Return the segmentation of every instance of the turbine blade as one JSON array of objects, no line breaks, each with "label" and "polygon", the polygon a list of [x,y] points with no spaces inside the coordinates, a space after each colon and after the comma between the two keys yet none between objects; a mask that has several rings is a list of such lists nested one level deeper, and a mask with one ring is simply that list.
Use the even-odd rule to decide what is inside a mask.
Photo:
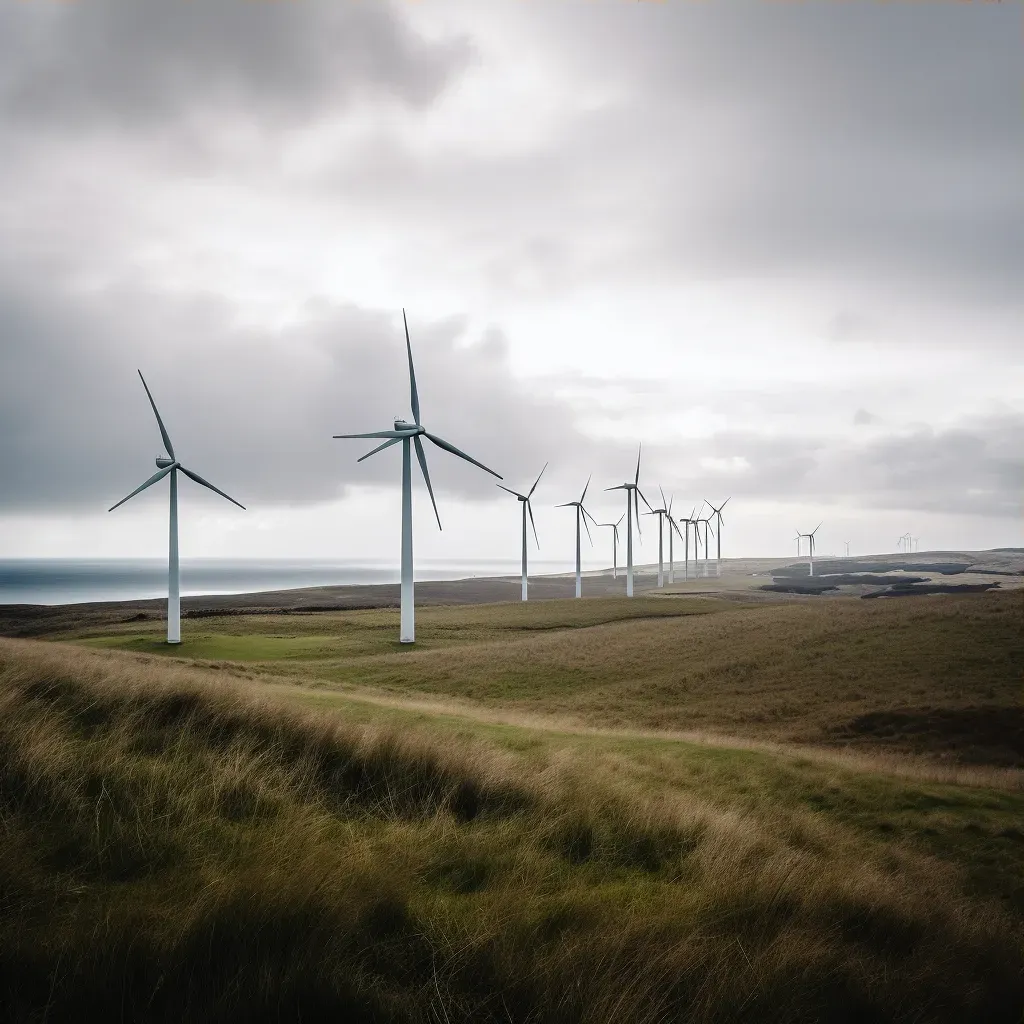
[{"label": "turbine blade", "polygon": [[595,526],[606,525],[610,524],[599,524],[589,511],[582,507],[581,504],[581,509],[585,517],[589,517],[591,522],[593,522]]},{"label": "turbine blade", "polygon": [[512,494],[521,499],[528,500],[528,496],[521,495],[520,493],[510,489],[501,484],[494,485],[508,493]]},{"label": "turbine blade", "polygon": [[420,437],[417,435],[414,439],[417,458],[428,490],[438,523],[439,529],[442,529],[438,511],[429,475],[425,454]]},{"label": "turbine blade", "polygon": [[380,431],[342,435],[333,435],[333,439],[369,439],[392,438],[401,438],[407,436],[411,436],[412,431],[400,431],[391,430],[387,431]]},{"label": "turbine blade", "polygon": [[[642,493],[638,487],[636,487],[635,490],[637,494],[642,499],[649,510],[654,511],[652,507],[646,498]],[[637,504],[637,510],[639,515],[639,504]]]},{"label": "turbine blade", "polygon": [[571,502],[569,503],[564,503],[558,504],[554,507],[574,507],[578,504],[575,502]]},{"label": "turbine blade", "polygon": [[592,474],[588,478],[588,480],[583,490],[580,500],[581,505],[585,498],[586,493],[592,478]]},{"label": "turbine blade", "polygon": [[625,490],[629,489],[627,485],[618,485],[610,487],[604,489],[605,491],[620,490],[620,489]]},{"label": "turbine blade", "polygon": [[180,470],[187,476],[194,481],[218,494],[244,510],[245,506],[242,505],[223,491],[216,487],[206,480],[195,473],[179,465]]},{"label": "turbine blade", "polygon": [[414,422],[419,426],[420,420],[420,411],[411,346],[405,310],[403,307],[403,321],[407,345],[407,350],[410,378],[411,404]]},{"label": "turbine blade", "polygon": [[159,470],[143,483],[124,498],[109,509],[107,511],[112,511],[131,498],[155,483],[171,472],[177,466],[170,466]]},{"label": "turbine blade", "polygon": [[[636,512],[635,519],[638,537],[642,537],[641,520],[639,506],[639,499],[637,496],[638,489],[634,487],[632,494],[632,499],[635,505]],[[627,500],[631,500],[628,497]]]},{"label": "turbine blade", "polygon": [[678,525],[675,520],[670,517],[669,521],[670,521],[672,527],[680,538],[682,541],[683,536]]},{"label": "turbine blade", "polygon": [[531,498],[543,474],[547,467],[548,463],[545,463],[545,465],[542,469],[535,482],[528,493],[527,498]]},{"label": "turbine blade", "polygon": [[168,454],[172,459],[176,458],[170,439],[149,389],[140,370],[138,370],[139,375],[156,418],[162,438],[164,444]]},{"label": "turbine blade", "polygon": [[668,509],[668,504],[666,501],[663,489],[659,484],[659,490],[662,500],[661,508]]},{"label": "turbine blade", "polygon": [[528,498],[526,504],[532,528],[534,533],[536,545],[539,551],[539,540],[537,533],[531,505]]},{"label": "turbine blade", "polygon": [[358,459],[357,462],[361,462],[375,454],[399,442],[402,438],[392,438],[385,441],[380,445],[375,448]]},{"label": "turbine blade", "polygon": [[424,432],[429,439],[438,446],[447,451],[475,465],[499,479],[503,479],[503,477],[480,462],[474,459],[439,437],[428,432]]},{"label": "turbine blade", "polygon": [[588,538],[590,542],[591,546],[593,546],[593,542],[590,530],[587,521],[587,517],[581,505],[580,508],[580,512],[584,514],[580,517],[587,532]]},{"label": "turbine blade", "polygon": [[636,471],[634,484],[638,485],[640,465],[641,456],[642,448],[642,442],[638,447],[638,458]]},{"label": "turbine blade", "polygon": [[724,509],[724,508],[728,503],[730,499],[731,501],[731,496],[726,499],[721,508]]},{"label": "turbine blade", "polygon": [[625,513],[623,513],[618,520],[615,525],[616,527],[621,524],[622,521],[625,517]]}]

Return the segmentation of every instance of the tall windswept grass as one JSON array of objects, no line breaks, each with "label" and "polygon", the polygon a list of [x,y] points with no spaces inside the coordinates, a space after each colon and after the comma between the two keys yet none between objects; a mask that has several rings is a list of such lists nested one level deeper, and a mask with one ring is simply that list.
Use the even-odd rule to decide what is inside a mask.
[{"label": "tall windswept grass", "polygon": [[996,908],[963,896],[953,870],[894,848],[878,855],[848,834],[772,824],[676,793],[653,801],[598,777],[574,754],[537,766],[476,744],[411,739],[263,702],[204,672],[20,641],[0,641],[0,907],[0,1018],[5,1020],[250,1021],[254,1020],[624,1022],[689,1021],[1019,1021],[1024,999],[1021,925]]}]

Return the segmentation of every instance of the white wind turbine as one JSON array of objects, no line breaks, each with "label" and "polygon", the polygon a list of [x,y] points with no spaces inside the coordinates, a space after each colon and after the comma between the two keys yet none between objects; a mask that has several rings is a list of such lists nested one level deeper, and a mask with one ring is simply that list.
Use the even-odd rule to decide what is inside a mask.
[{"label": "white wind turbine", "polygon": [[585,508],[583,502],[591,479],[589,477],[579,501],[559,504],[555,507],[574,507],[576,511],[576,576],[575,597],[579,599],[582,595],[581,552],[581,535],[580,528],[581,520],[586,530],[592,546],[594,544],[586,521],[587,517],[598,526],[596,521]]},{"label": "white wind turbine", "polygon": [[[673,531],[683,539],[683,536],[676,521],[672,515],[672,506],[674,499],[674,494],[669,500],[666,515],[670,525],[669,534],[669,577],[668,581],[670,585],[674,584],[674,554]],[[684,570],[684,580],[685,578],[685,568]]]},{"label": "white wind turbine", "polygon": [[815,536],[822,523],[819,523],[817,527],[811,533],[805,534],[800,534],[799,536],[807,537],[809,542],[809,575],[813,577],[813,557],[815,545]]},{"label": "white wind turbine", "polygon": [[539,545],[530,499],[547,467],[547,462],[542,469],[535,482],[526,495],[521,494],[500,484],[496,486],[517,497],[521,504],[522,510],[522,601],[526,601],[528,588],[527,552],[527,513],[528,513],[538,549]]},{"label": "white wind turbine", "polygon": [[613,532],[613,579],[617,577],[617,555],[618,533],[618,527],[621,523],[625,515],[624,513],[616,523],[606,523],[596,524],[600,527],[610,527]]},{"label": "white wind turbine", "polygon": [[420,409],[406,315],[403,308],[403,316],[409,369],[412,422],[395,418],[393,430],[389,430],[347,435],[333,435],[337,439],[384,439],[383,443],[356,461],[360,462],[401,441],[403,448],[402,475],[402,532],[400,642],[410,643],[415,641],[411,468],[411,447],[415,446],[416,454],[440,529],[441,524],[429,476],[421,435],[426,437],[439,447],[475,465],[499,479],[503,477],[439,437],[426,430],[420,422]]},{"label": "white wind turbine", "polygon": [[720,567],[721,555],[721,539],[723,518],[721,512],[731,498],[731,495],[718,509],[709,502],[707,503],[714,513],[718,521],[717,544],[717,551],[716,564]]},{"label": "white wind turbine", "polygon": [[179,470],[192,480],[222,496],[244,510],[243,506],[228,495],[177,461],[171,441],[141,371],[138,371],[155,416],[168,457],[158,456],[155,461],[158,469],[149,479],[108,510],[112,511],[166,476],[170,476],[169,551],[168,568],[168,594],[167,643],[180,643],[180,588],[177,509],[177,474]]},{"label": "white wind turbine", "polygon": [[[706,579],[709,575],[709,565],[710,549],[708,537],[710,517],[698,518],[694,520],[695,528],[695,534],[699,540],[699,524],[703,523],[705,527],[703,544],[704,548],[704,575]],[[714,531],[712,530],[710,535],[714,536]],[[695,563],[696,561],[696,548],[695,550]],[[704,508],[702,503],[701,509]]]},{"label": "white wind turbine", "polygon": [[848,559],[849,555],[850,541],[846,540],[848,541],[844,541],[845,547],[845,554]]},{"label": "white wind turbine", "polygon": [[[659,485],[662,502],[661,507],[642,514],[647,515],[658,515],[659,538],[658,571],[658,581],[657,586],[661,589],[664,585],[664,572],[663,557],[664,517],[668,515],[670,524],[671,522],[669,503],[666,502],[663,490]],[[672,534],[670,525],[670,551],[672,543]]]},{"label": "white wind turbine", "polygon": [[633,507],[636,506],[637,529],[639,537],[641,532],[639,517],[639,498],[643,499],[649,510],[653,511],[649,503],[640,490],[638,485],[642,443],[638,448],[638,459],[634,483],[629,482],[604,489],[608,491],[620,489],[626,491],[627,497],[627,508],[626,512],[627,524],[627,562],[626,593],[627,597],[633,597],[633,579],[632,536]]}]

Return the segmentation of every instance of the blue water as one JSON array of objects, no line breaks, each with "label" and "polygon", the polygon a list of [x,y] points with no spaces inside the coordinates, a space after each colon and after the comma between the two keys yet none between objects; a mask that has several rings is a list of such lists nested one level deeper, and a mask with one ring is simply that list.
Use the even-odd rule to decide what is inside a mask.
[{"label": "blue water", "polygon": [[[117,601],[167,597],[167,562],[159,559],[0,559],[0,604],[59,604],[104,601]],[[183,559],[181,563],[181,595],[233,594],[332,585],[398,583],[399,566],[348,561],[324,562],[320,561]],[[475,576],[519,575],[519,561],[435,562],[424,560],[416,563],[416,580],[460,579]],[[567,571],[564,564],[537,562],[537,573]]]}]

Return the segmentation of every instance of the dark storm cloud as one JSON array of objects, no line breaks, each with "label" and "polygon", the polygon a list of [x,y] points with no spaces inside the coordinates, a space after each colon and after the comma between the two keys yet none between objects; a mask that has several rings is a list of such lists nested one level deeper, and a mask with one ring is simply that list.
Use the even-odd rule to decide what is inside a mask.
[{"label": "dark storm cloud", "polygon": [[[108,507],[152,473],[162,444],[135,369],[142,368],[182,461],[245,503],[303,503],[332,498],[349,485],[397,482],[401,451],[396,447],[358,466],[355,460],[378,442],[332,439],[333,434],[391,429],[394,417],[410,418],[408,375],[400,317],[353,307],[317,306],[302,325],[274,332],[235,326],[231,309],[212,297],[176,298],[124,287],[84,295],[7,280],[0,288],[0,470],[2,502],[7,509]],[[571,409],[531,393],[510,374],[505,339],[496,331],[469,337],[459,318],[428,324],[409,311],[424,423],[433,431],[519,485],[549,459],[560,462],[548,439],[556,438],[563,466],[593,447],[576,430]],[[434,488],[470,497],[492,496],[494,478],[427,444]]]},{"label": "dark storm cloud", "polygon": [[338,2],[267,3],[242,0],[131,0],[84,0],[65,4],[7,4],[0,13],[0,111],[8,121],[40,131],[96,126],[142,134],[166,132],[176,119],[189,115],[204,118],[231,114],[249,121],[294,125],[308,122],[356,97],[387,96],[419,109],[429,105],[469,58],[471,50],[464,38],[433,42],[418,36],[385,0],[368,3]]}]

